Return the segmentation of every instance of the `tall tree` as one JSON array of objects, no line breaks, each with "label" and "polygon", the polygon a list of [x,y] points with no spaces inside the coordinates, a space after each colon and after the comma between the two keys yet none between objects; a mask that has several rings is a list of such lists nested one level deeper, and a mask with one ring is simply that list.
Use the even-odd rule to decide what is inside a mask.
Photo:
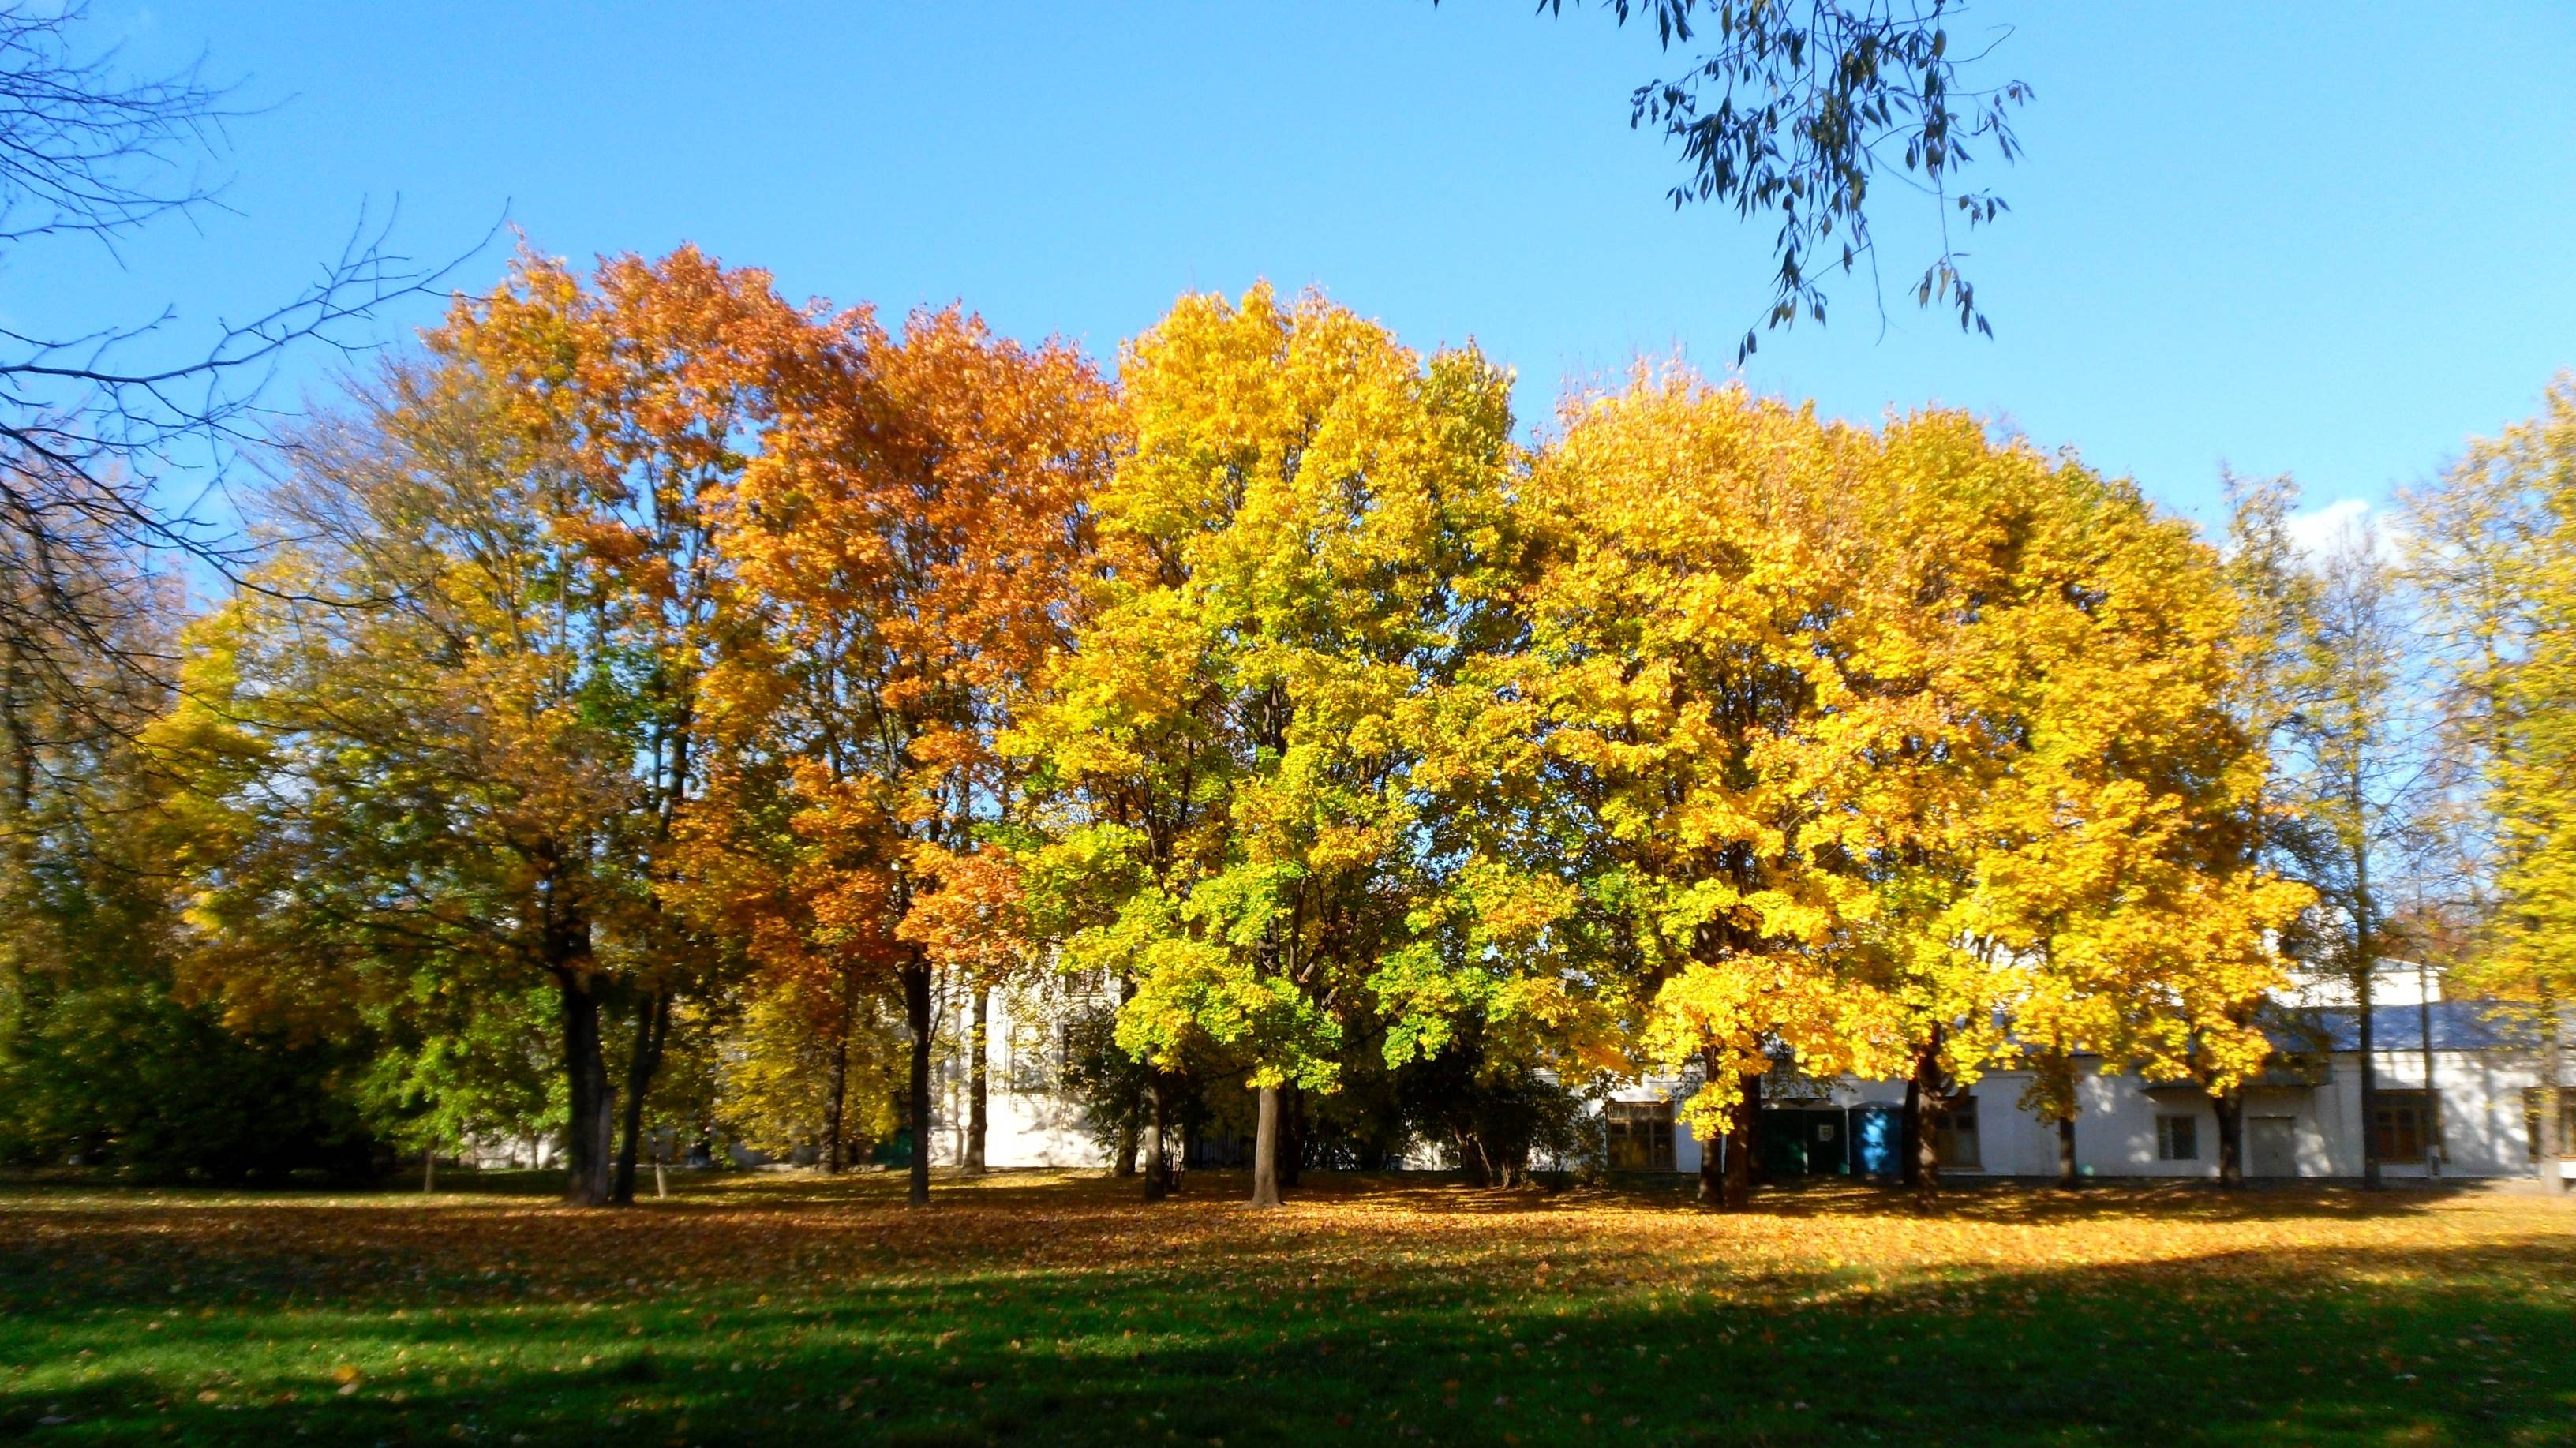
[{"label": "tall tree", "polygon": [[1086,359],[1062,343],[1030,348],[992,336],[979,320],[955,311],[916,313],[896,338],[861,309],[834,320],[812,368],[779,394],[779,423],[724,520],[721,544],[733,577],[725,706],[743,721],[734,748],[777,763],[796,809],[788,823],[819,895],[836,903],[817,917],[883,951],[911,1038],[907,1110],[914,1137],[910,1200],[927,1205],[931,1069],[941,974],[970,989],[1008,949],[1009,903],[985,844],[1015,795],[1011,766],[995,744],[1032,672],[1060,647],[1088,537],[1087,504],[1106,472],[1115,425],[1107,388]]},{"label": "tall tree", "polygon": [[1117,1024],[1119,1044],[1154,1067],[1169,1069],[1195,1041],[1220,1044],[1246,1059],[1257,1098],[1254,1204],[1279,1203],[1282,1089],[1332,1090],[1346,1021],[1370,1009],[1371,977],[1402,965],[1419,932],[1409,915],[1423,896],[1411,771],[1422,753],[1414,714],[1471,652],[1478,582],[1499,525],[1508,443],[1507,379],[1471,351],[1419,358],[1381,328],[1313,294],[1285,305],[1264,285],[1239,301],[1191,296],[1129,350],[1120,371],[1134,437],[1099,505],[1107,579],[1039,738],[1064,804],[1067,844],[1090,855],[1077,879],[1108,916],[1074,938],[1068,958],[1108,966],[1135,983]]},{"label": "tall tree", "polygon": [[2440,691],[2441,757],[2454,765],[2443,785],[2443,840],[2458,912],[2473,926],[2459,973],[2464,983],[2514,1003],[2528,1016],[2542,1049],[2536,1150],[2545,1163],[2560,1156],[2564,1024],[2576,984],[2576,755],[2576,645],[2568,641],[2576,622],[2576,375],[2561,374],[2547,390],[2540,413],[2491,440],[2477,440],[2434,484],[2407,494],[2405,578],[2422,600]]},{"label": "tall tree", "polygon": [[2227,561],[2127,488],[2070,468],[2020,551],[2011,649],[2021,655],[2009,730],[2020,741],[2010,769],[1985,784],[1976,812],[1987,848],[1969,926],[2014,958],[2011,1028],[2035,1067],[2025,1103],[2060,1125],[2060,1179],[2074,1180],[2075,1055],[2096,1057],[2099,1069],[2202,1082],[2228,1120],[2240,1086],[2270,1052],[2255,1012],[2280,975],[2267,937],[2306,902],[2306,893],[2268,871],[2270,730],[2254,722],[2247,669],[2263,666],[2271,652],[2244,624],[2258,602],[2240,598]]},{"label": "tall tree", "polygon": [[1725,1206],[1740,1206],[1751,1183],[1751,1104],[1745,1082],[1768,1069],[1775,1042],[1820,1072],[1885,1068],[1896,1052],[1892,1001],[1839,975],[1836,952],[1871,895],[1862,865],[1875,824],[1853,815],[1871,740],[1906,707],[1902,698],[1864,696],[1847,672],[1866,588],[1865,543],[1841,501],[1866,473],[1867,438],[1680,374],[1638,377],[1624,393],[1569,403],[1563,441],[1538,463],[1527,489],[1536,565],[1520,599],[1529,639],[1499,669],[1501,712],[1487,732],[1501,747],[1502,796],[1563,813],[1535,837],[1561,836],[1554,870],[1536,853],[1494,862],[1524,876],[1511,894],[1547,913],[1543,927],[1562,947],[1590,947],[1564,969],[1609,991],[1601,1007],[1628,1017],[1640,1055],[1699,1068],[1703,1084],[1682,1111],[1714,1162],[1721,1138],[1729,1145],[1723,1182],[1703,1180]]},{"label": "tall tree", "polygon": [[[403,975],[428,961],[470,992],[517,990],[532,971],[556,988],[568,1095],[570,1199],[586,1203],[631,1199],[642,1100],[669,1036],[673,996],[710,957],[672,901],[675,825],[702,773],[700,686],[712,646],[714,569],[708,508],[738,478],[779,376],[811,330],[757,272],[729,272],[686,248],[659,262],[612,258],[587,285],[562,264],[526,255],[493,294],[460,300],[419,363],[395,366],[353,412],[308,436],[269,505],[295,542],[270,573],[201,630],[197,680],[168,741],[201,765],[206,988],[250,1007],[277,1004],[297,969],[320,969],[347,1002],[386,998]],[[631,1021],[622,1152],[603,1030],[618,1010]]]},{"label": "tall tree", "polygon": [[[2351,992],[2358,1036],[2365,1185],[2379,1186],[2376,984],[2384,963],[2396,958],[2392,904],[2423,855],[2427,821],[2439,787],[2439,771],[2427,748],[2433,727],[2411,606],[2391,550],[2367,518],[2353,522],[2299,559],[2299,607],[2286,613],[2280,670],[2297,708],[2286,716],[2279,747],[2286,764],[2289,801],[2302,825],[2283,839],[2294,863],[2284,865],[2315,890],[2316,902],[2295,938],[2316,967],[2343,981]],[[2283,486],[2269,506],[2276,512],[2295,504],[2295,492]],[[2428,1107],[2439,1109],[2428,1082]]]}]

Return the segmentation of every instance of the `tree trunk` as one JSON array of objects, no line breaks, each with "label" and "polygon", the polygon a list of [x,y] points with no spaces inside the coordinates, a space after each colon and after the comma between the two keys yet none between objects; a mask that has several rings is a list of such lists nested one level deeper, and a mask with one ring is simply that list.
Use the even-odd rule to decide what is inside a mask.
[{"label": "tree trunk", "polygon": [[671,1021],[671,1003],[668,991],[657,990],[649,994],[638,1015],[635,1038],[629,1064],[623,1138],[617,1160],[612,1200],[621,1205],[633,1204],[636,1173],[645,1106],[649,1088],[664,1053]]},{"label": "tree trunk", "polygon": [[1148,1119],[1143,1130],[1143,1199],[1149,1203],[1160,1202],[1171,1194],[1173,1183],[1169,1160],[1170,1101],[1164,1073],[1156,1069],[1148,1076]]},{"label": "tree trunk", "polygon": [[2559,1179],[2562,1133],[2562,1096],[2563,1049],[2558,1002],[2549,992],[2543,991],[2540,1000],[2540,1090],[2536,1146],[2541,1176],[2545,1181]]},{"label": "tree trunk", "polygon": [[1740,1077],[1739,1085],[1744,1103],[1744,1137],[1746,1148],[1748,1181],[1752,1187],[1767,1188],[1774,1184],[1763,1151],[1763,1074],[1747,1073]]},{"label": "tree trunk", "polygon": [[2064,1188],[2076,1188],[2081,1181],[2076,1148],[2076,1123],[2072,1114],[2060,1117],[2056,1124],[2057,1162],[2058,1184]]},{"label": "tree trunk", "polygon": [[931,1068],[934,1024],[932,1016],[931,966],[918,952],[900,969],[911,1042],[908,1100],[913,1134],[907,1199],[910,1206],[925,1207],[930,1203],[929,1159],[931,1143]]},{"label": "tree trunk", "polygon": [[2224,1189],[2241,1189],[2245,1183],[2242,1149],[2243,1095],[2240,1091],[2211,1095],[2217,1125],[2219,1154],[2219,1185]]},{"label": "tree trunk", "polygon": [[824,1171],[828,1174],[839,1174],[848,1165],[846,1153],[847,1134],[846,1119],[849,1050],[848,1017],[844,1014],[844,1028],[836,1041],[827,1083],[825,1111]]},{"label": "tree trunk", "polygon": [[657,1140],[654,1162],[655,1195],[658,1200],[668,1198],[666,1167],[668,1150]]},{"label": "tree trunk", "polygon": [[[1703,1208],[1720,1209],[1724,1207],[1724,1165],[1726,1132],[1721,1131],[1700,1142],[1700,1159],[1695,1191],[1696,1202]],[[1702,1064],[1705,1080],[1714,1081],[1720,1068],[1720,1054],[1712,1048],[1703,1052]]]},{"label": "tree trunk", "polygon": [[1730,1113],[1726,1136],[1720,1204],[1722,1209],[1731,1212],[1744,1210],[1749,1204],[1753,1179],[1754,1134],[1753,1107],[1751,1099],[1741,1096]]},{"label": "tree trunk", "polygon": [[1251,1205],[1257,1209],[1282,1206],[1278,1169],[1278,1154],[1280,1131],[1279,1087],[1264,1086],[1258,1089],[1257,1123],[1253,1167],[1254,1181]]},{"label": "tree trunk", "polygon": [[982,1175],[987,1168],[989,1037],[990,988],[978,986],[973,996],[969,1067],[969,1112],[964,1167],[969,1175]]},{"label": "tree trunk", "polygon": [[424,1164],[422,1190],[422,1194],[432,1194],[436,1191],[435,1146],[424,1147],[423,1160]]},{"label": "tree trunk", "polygon": [[565,1160],[568,1174],[564,1200],[575,1205],[600,1206],[610,1201],[613,1178],[614,1091],[610,1085],[602,1051],[599,1002],[587,972],[566,971],[558,975],[564,1064],[569,1092]]},{"label": "tree trunk", "polygon": [[1280,1185],[1286,1189],[1296,1189],[1301,1183],[1302,1166],[1306,1148],[1307,1123],[1305,1097],[1301,1087],[1291,1084],[1285,1088],[1282,1118],[1282,1139],[1277,1162]]},{"label": "tree trunk", "polygon": [[1137,1111],[1131,1102],[1130,1110],[1122,1120],[1113,1153],[1112,1174],[1115,1179],[1133,1178],[1137,1173],[1142,1133]]},{"label": "tree trunk", "polygon": [[1922,1116],[1921,1089],[1918,1075],[1908,1075],[1899,1126],[1898,1160],[1900,1184],[1909,1188],[1918,1185],[1920,1178],[1919,1154]]},{"label": "tree trunk", "polygon": [[2421,1128],[2428,1179],[2441,1177],[2444,1152],[2436,1052],[2430,1006],[2430,969],[2419,960],[2417,967],[2419,990],[2418,1019],[2425,1092],[2424,1117]]},{"label": "tree trunk", "polygon": [[2359,1052],[2359,1091],[2362,1133],[2363,1167],[2362,1176],[2365,1189],[2377,1190],[2383,1184],[2375,1130],[2376,1122],[2377,1092],[2371,974],[2366,956],[2362,968],[2356,976],[2357,1033]]},{"label": "tree trunk", "polygon": [[1915,1201],[1918,1209],[1928,1210],[1934,1205],[1940,1188],[1937,1125],[1940,1112],[1946,1108],[1947,1084],[1937,1063],[1942,1032],[1936,1027],[1930,1041],[1917,1056],[1907,1098],[1917,1119],[1912,1132],[1913,1141]]}]

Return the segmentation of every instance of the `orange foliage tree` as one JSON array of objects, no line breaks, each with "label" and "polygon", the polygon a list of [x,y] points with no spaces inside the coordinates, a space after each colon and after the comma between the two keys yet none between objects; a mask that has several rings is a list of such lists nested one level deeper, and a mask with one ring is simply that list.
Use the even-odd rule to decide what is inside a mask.
[{"label": "orange foliage tree", "polygon": [[731,718],[728,769],[769,772],[783,801],[770,843],[790,861],[804,934],[785,953],[830,952],[854,991],[866,980],[898,992],[911,1040],[907,1113],[914,1130],[911,1200],[926,1203],[935,989],[945,970],[969,985],[1012,958],[1011,885],[985,847],[1014,800],[1014,771],[993,745],[1027,679],[1063,642],[1090,532],[1086,503],[1107,470],[1117,429],[1108,387],[1078,351],[1059,343],[1023,348],[955,310],[914,314],[896,337],[862,308],[829,322],[812,367],[776,395],[777,421],[720,524],[730,590],[720,707]]}]

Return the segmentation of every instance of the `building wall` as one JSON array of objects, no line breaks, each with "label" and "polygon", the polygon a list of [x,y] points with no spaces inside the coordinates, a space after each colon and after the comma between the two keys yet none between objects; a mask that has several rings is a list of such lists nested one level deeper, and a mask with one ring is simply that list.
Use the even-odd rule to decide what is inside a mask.
[{"label": "building wall", "polygon": [[[987,1164],[996,1167],[1100,1168],[1107,1165],[1105,1148],[1086,1131],[1079,1102],[1061,1093],[1062,1023],[1069,1005],[1100,1004],[1076,990],[1039,999],[996,991],[990,1000]],[[2153,1089],[2134,1073],[2080,1078],[2076,1147],[2079,1169],[2097,1177],[2215,1178],[2218,1152],[2217,1117],[2207,1098],[2196,1091]],[[2537,1082],[2537,1059],[2528,1051],[2485,1049],[2435,1052],[2445,1177],[2468,1178],[2532,1174],[2521,1092]],[[2313,1087],[2254,1087],[2247,1092],[2248,1170],[2270,1164],[2254,1160],[2255,1118],[2286,1121],[2297,1176],[2357,1178],[2363,1166],[2358,1052],[2337,1052],[2324,1082]],[[1980,1166],[1945,1170],[1962,1175],[2052,1177],[2057,1169],[2056,1128],[2018,1107],[2028,1073],[1998,1070],[1967,1088],[1979,1101]],[[934,1165],[963,1161],[968,1094],[965,1052],[944,1051],[934,1085],[934,1122],[928,1137]],[[2412,1049],[2375,1052],[2382,1087],[2420,1090],[2425,1079],[2422,1054]],[[1838,1080],[1827,1085],[1832,1105],[1903,1102],[1903,1082]],[[2196,1154],[2182,1161],[2158,1157],[2158,1117],[2191,1119]],[[1615,1098],[1681,1100],[1697,1083],[1684,1078],[1651,1078],[1612,1093]],[[1697,1173],[1703,1148],[1678,1122],[1673,1129],[1675,1172]],[[961,998],[949,1005],[942,1026],[947,1041],[966,1041],[972,1002]],[[2426,1164],[2389,1162],[2382,1169],[2391,1178],[2424,1177]],[[1438,1162],[1437,1144],[1417,1143],[1407,1165],[1429,1167]]]},{"label": "building wall", "polygon": [[[2218,1173],[2218,1125],[2215,1109],[2204,1093],[2187,1089],[2154,1089],[2134,1072],[2079,1078],[2076,1153],[2079,1170],[2096,1177],[2214,1179]],[[2537,1061],[2530,1053],[2507,1050],[2435,1052],[2444,1178],[2531,1176],[2538,1169],[2530,1158],[2522,1092],[2537,1082]],[[2256,1086],[2246,1093],[2248,1173],[2273,1164],[2254,1157],[2255,1118],[2287,1120],[2294,1174],[2302,1178],[2357,1178],[2363,1170],[2358,1052],[2334,1052],[2327,1080],[2313,1087]],[[2056,1127],[2019,1108],[2029,1073],[1997,1070],[1966,1088],[1978,1100],[1980,1166],[1944,1169],[1949,1175],[2051,1177],[2058,1171]],[[2425,1083],[2420,1051],[2375,1051],[2381,1089],[2417,1090]],[[1831,1084],[1833,1106],[1903,1102],[1903,1082],[1842,1080]],[[2190,1119],[2195,1153],[2185,1160],[2159,1157],[2159,1117]],[[1684,1098],[1697,1083],[1675,1078],[1654,1078],[1614,1094],[1621,1099]],[[1675,1124],[1675,1170],[1697,1172],[1701,1148],[1685,1128]],[[2393,1179],[2426,1177],[2430,1169],[2422,1162],[2384,1162],[2383,1174]]]},{"label": "building wall", "polygon": [[[1107,1152],[1085,1129],[1081,1102],[1061,1090],[1064,1049],[1062,1025],[1068,1007],[1089,1001],[1085,992],[1056,989],[1043,997],[996,990],[990,994],[986,1032],[988,1057],[986,1165],[995,1168],[1106,1168]],[[951,1166],[964,1162],[971,1097],[971,1071],[965,1043],[971,1039],[972,1000],[962,996],[943,1010],[940,1038],[955,1045],[938,1056],[933,1083],[933,1121],[929,1139],[932,1165]]]}]

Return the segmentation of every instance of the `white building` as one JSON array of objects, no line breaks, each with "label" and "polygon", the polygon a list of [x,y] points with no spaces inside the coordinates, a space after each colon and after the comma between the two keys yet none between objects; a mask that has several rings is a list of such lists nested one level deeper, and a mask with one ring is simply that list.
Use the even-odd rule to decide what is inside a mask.
[{"label": "white building", "polygon": [[[2544,1158],[2533,1139],[2541,1058],[2534,1033],[2485,1002],[2442,999],[2438,979],[2404,965],[2387,970],[2374,986],[2375,1133],[2386,1178],[2496,1178],[2539,1175],[2576,1183],[2576,1077],[2561,1076],[2561,1142]],[[2359,1178],[2364,1136],[2356,1012],[2334,986],[2312,983],[2282,1002],[2306,1039],[2282,1041],[2287,1065],[2248,1086],[2245,1103],[2245,1170],[2255,1178]],[[986,1160],[992,1166],[1098,1167],[1105,1155],[1060,1084],[1068,1030],[1102,1018],[1107,1001],[1079,990],[1039,999],[992,997]],[[2158,1084],[2127,1072],[2105,1075],[2080,1060],[2077,1169],[2095,1177],[2214,1178],[2218,1172],[2218,1125],[2212,1102],[2196,1087]],[[1780,1076],[1765,1085],[1764,1144],[1775,1171],[1891,1171],[1903,1083]],[[2020,1106],[2029,1073],[2005,1069],[1984,1074],[1954,1101],[1938,1140],[1945,1175],[2053,1178],[2058,1131]],[[1611,1092],[1603,1108],[1606,1151],[1613,1170],[1697,1172],[1701,1148],[1673,1114],[1695,1082],[1652,1078]],[[942,1063],[932,1142],[934,1163],[963,1160],[968,1079],[959,1052]],[[2431,1032],[2429,1094],[2424,1033]]]}]

